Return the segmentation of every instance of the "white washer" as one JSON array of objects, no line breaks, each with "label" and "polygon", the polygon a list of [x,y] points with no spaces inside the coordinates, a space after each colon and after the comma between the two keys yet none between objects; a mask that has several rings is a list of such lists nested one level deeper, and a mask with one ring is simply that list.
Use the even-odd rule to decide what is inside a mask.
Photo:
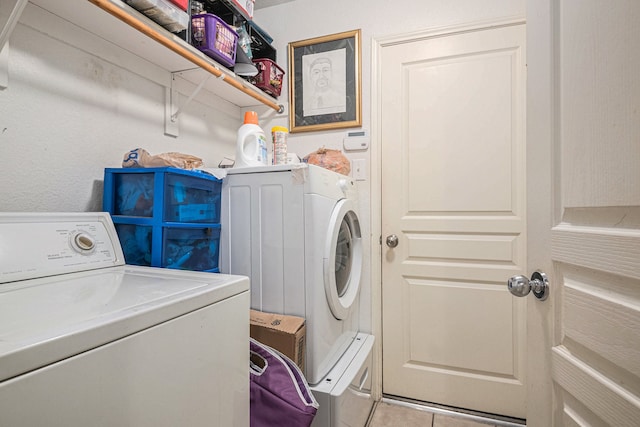
[{"label": "white washer", "polygon": [[305,375],[310,385],[318,384],[336,364],[355,338],[359,330],[359,295],[362,260],[361,232],[357,212],[357,193],[355,182],[349,177],[313,165],[300,164],[230,169],[223,183],[220,268],[222,272],[249,276],[251,285],[251,307],[257,310],[305,317],[307,328]]},{"label": "white washer", "polygon": [[124,257],[111,219],[107,213],[52,214],[0,213],[0,418],[5,426],[160,426],[249,425],[248,334],[249,285],[246,277],[123,265]]}]

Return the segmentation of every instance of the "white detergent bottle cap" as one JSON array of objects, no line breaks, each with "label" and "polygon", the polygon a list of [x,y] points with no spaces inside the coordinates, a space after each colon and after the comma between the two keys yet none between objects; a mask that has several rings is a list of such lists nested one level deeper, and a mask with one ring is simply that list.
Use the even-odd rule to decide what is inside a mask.
[{"label": "white detergent bottle cap", "polygon": [[258,116],[256,112],[252,111],[247,111],[244,116],[244,123],[238,131],[236,153],[236,158],[234,167],[246,167],[267,165],[267,150],[266,137],[263,130],[258,126]]}]

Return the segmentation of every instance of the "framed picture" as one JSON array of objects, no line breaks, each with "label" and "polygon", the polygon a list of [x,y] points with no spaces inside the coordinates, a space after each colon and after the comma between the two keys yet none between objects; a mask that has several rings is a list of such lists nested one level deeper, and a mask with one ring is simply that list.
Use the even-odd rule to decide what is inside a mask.
[{"label": "framed picture", "polygon": [[289,77],[290,133],[354,127],[361,126],[361,60],[360,29],[289,43],[288,47],[289,65]]}]

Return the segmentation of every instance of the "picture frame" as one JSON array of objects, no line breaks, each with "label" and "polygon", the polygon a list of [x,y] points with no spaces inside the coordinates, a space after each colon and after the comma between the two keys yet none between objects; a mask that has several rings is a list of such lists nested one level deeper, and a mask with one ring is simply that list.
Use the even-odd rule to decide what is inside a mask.
[{"label": "picture frame", "polygon": [[289,43],[288,48],[289,72],[289,125],[291,133],[357,127],[362,126],[361,109],[361,29],[348,31]]}]

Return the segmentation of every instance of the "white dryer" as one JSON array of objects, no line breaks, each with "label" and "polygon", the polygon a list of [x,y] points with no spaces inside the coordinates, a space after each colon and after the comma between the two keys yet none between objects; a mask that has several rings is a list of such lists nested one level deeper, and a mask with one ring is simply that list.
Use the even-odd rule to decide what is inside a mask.
[{"label": "white dryer", "polygon": [[307,326],[306,377],[310,384],[318,384],[347,350],[359,331],[359,295],[362,264],[362,249],[356,185],[351,178],[313,165],[299,164],[231,169],[223,184],[220,272],[250,276],[251,308],[258,310],[305,317]]}]

